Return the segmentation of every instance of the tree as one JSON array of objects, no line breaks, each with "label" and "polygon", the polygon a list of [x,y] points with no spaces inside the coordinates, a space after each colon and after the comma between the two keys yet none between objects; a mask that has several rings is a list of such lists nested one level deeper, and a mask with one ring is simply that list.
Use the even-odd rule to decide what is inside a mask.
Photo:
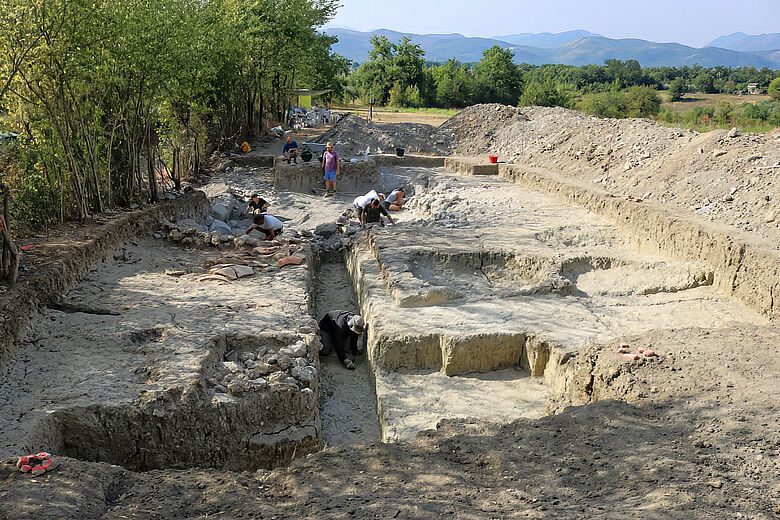
[{"label": "tree", "polygon": [[626,93],[628,100],[627,105],[629,109],[629,114],[633,117],[649,117],[659,113],[661,105],[661,100],[656,90],[650,87],[644,86],[633,86]]},{"label": "tree", "polygon": [[180,186],[181,177],[198,173],[201,157],[217,146],[224,148],[259,131],[268,123],[282,120],[295,86],[333,87],[346,68],[344,60],[329,52],[334,40],[316,30],[334,15],[337,0],[156,0],[152,2],[112,2],[108,0],[0,0],[0,103],[8,113],[7,124],[29,137],[19,148],[10,166],[0,173],[14,195],[14,225],[19,226],[21,211],[29,223],[40,224],[59,218],[84,217],[109,207],[144,200],[156,201],[162,189]]},{"label": "tree", "polygon": [[522,91],[522,73],[518,67],[513,61],[514,53],[508,49],[503,49],[497,45],[484,51],[482,59],[475,68],[476,91],[476,97],[479,101],[489,103],[500,103],[510,105],[517,105]]},{"label": "tree", "polygon": [[388,104],[400,106],[409,106],[407,93],[412,97],[421,100],[428,95],[428,87],[425,69],[424,52],[420,46],[412,43],[408,37],[403,37],[398,44],[391,43],[385,36],[373,36],[371,42],[373,47],[369,54],[369,60],[363,63],[353,75],[352,81],[365,102],[373,98],[377,104],[383,105]]},{"label": "tree", "polygon": [[468,105],[472,97],[473,83],[473,79],[467,66],[458,62],[457,60],[451,59],[446,64],[430,68],[435,88],[435,105],[442,107],[464,107]]},{"label": "tree", "polygon": [[580,110],[600,117],[619,118],[627,117],[629,113],[629,100],[627,96],[621,92],[611,91],[599,93],[588,94],[583,97],[579,104]]},{"label": "tree", "polygon": [[713,76],[705,72],[702,72],[695,77],[694,84],[695,88],[698,92],[706,94],[710,94],[715,92],[714,81]]},{"label": "tree", "polygon": [[564,85],[555,83],[550,80],[542,82],[537,81],[529,82],[525,87],[523,93],[520,99],[520,104],[524,106],[559,106],[567,108],[571,108],[574,103],[574,97],[571,90]]},{"label": "tree", "polygon": [[729,124],[732,122],[733,112],[734,107],[731,103],[725,102],[721,102],[716,105],[713,117],[715,121],[721,124]]},{"label": "tree", "polygon": [[669,93],[668,98],[669,102],[680,101],[683,96],[687,91],[687,87],[685,81],[682,77],[677,77],[671,82],[668,93]]},{"label": "tree", "polygon": [[772,100],[780,100],[780,77],[777,77],[770,82],[768,89],[768,93]]}]

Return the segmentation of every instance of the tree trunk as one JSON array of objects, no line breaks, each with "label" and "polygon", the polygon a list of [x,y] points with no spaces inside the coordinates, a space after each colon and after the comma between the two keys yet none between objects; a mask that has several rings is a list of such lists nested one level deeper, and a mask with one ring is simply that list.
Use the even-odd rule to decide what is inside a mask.
[{"label": "tree trunk", "polygon": [[10,222],[10,192],[4,184],[0,183],[0,190],[3,194],[3,214],[0,218],[0,235],[2,235],[2,243],[3,247],[2,262],[0,266],[0,275],[6,279],[10,284],[14,284],[18,278],[19,258],[19,252],[11,235],[8,226]]}]

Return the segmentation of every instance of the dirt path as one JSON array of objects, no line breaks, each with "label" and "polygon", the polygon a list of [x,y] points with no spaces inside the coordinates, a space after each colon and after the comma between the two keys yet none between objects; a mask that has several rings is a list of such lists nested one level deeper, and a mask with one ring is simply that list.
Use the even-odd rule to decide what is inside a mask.
[{"label": "dirt path", "polygon": [[[370,443],[379,440],[380,436],[375,388],[365,354],[356,358],[356,369],[352,371],[346,370],[334,353],[329,356],[321,358],[321,414],[323,426],[323,438],[328,446]],[[318,320],[327,312],[337,309],[357,310],[357,306],[345,266],[340,263],[325,263],[320,266],[317,275],[317,292],[315,300]]]}]

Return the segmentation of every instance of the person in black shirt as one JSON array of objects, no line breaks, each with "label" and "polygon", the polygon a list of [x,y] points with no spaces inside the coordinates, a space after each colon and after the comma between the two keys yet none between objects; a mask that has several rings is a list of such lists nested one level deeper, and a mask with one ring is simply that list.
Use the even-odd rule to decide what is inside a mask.
[{"label": "person in black shirt", "polygon": [[251,195],[250,200],[248,204],[243,213],[244,214],[250,213],[254,214],[265,213],[268,206],[268,202],[263,199],[256,193]]},{"label": "person in black shirt", "polygon": [[328,355],[332,350],[336,351],[339,360],[348,370],[355,370],[353,359],[347,358],[347,347],[351,350],[353,357],[361,353],[358,347],[357,342],[359,335],[363,334],[365,327],[364,319],[358,314],[352,312],[340,310],[334,310],[326,314],[319,323],[321,341],[323,346],[319,352],[323,355]]},{"label": "person in black shirt", "polygon": [[386,216],[391,223],[395,223],[393,219],[382,205],[379,199],[372,199],[365,209],[363,211],[361,216],[363,224],[374,223],[378,223],[383,224],[382,219],[382,215]]}]

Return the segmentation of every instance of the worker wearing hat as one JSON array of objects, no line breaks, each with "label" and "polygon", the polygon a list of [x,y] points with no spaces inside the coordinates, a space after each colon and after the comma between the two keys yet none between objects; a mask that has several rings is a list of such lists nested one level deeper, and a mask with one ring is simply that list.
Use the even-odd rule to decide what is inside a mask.
[{"label": "worker wearing hat", "polygon": [[322,160],[322,165],[324,170],[325,190],[324,196],[336,193],[336,185],[337,177],[340,173],[340,165],[339,154],[333,150],[333,146],[332,142],[328,142],[326,146],[326,150],[323,155]]},{"label": "worker wearing hat", "polygon": [[320,351],[321,355],[328,355],[332,350],[336,351],[339,360],[348,370],[354,370],[355,366],[353,359],[347,356],[347,348],[353,357],[361,353],[358,347],[358,337],[365,332],[365,322],[362,316],[352,312],[341,310],[335,310],[328,313],[320,320],[319,324],[322,347]]}]

